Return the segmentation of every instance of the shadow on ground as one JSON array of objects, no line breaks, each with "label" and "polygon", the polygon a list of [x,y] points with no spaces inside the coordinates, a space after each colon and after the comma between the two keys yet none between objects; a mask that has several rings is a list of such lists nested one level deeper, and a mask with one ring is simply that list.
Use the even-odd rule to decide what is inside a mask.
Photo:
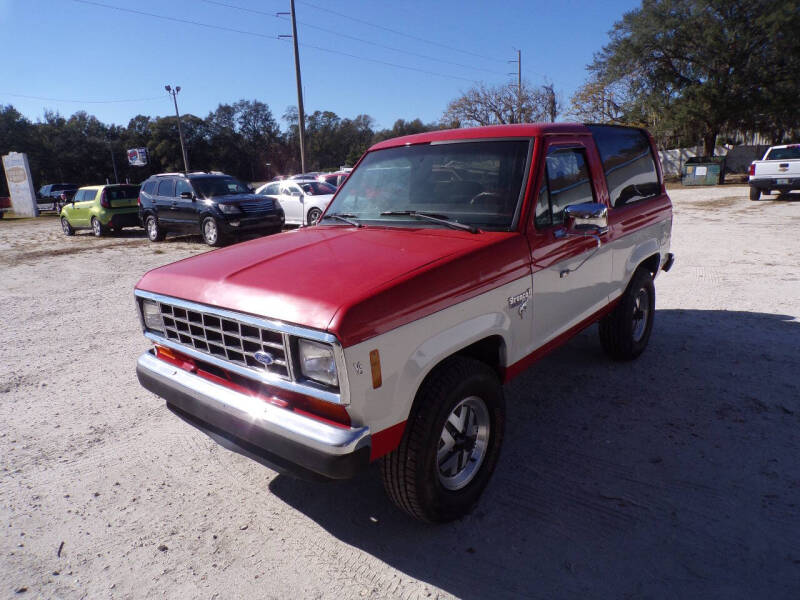
[{"label": "shadow on ground", "polygon": [[[800,343],[800,324],[789,316],[723,311],[659,310],[649,350],[635,363],[614,363],[603,357],[593,327],[507,385],[508,432],[498,469],[475,512],[459,522],[437,526],[418,524],[393,507],[383,492],[377,468],[351,482],[313,484],[278,475],[271,483],[272,492],[355,550],[345,551],[333,540],[317,552],[336,555],[344,573],[364,572],[365,552],[406,574],[464,598],[557,597],[625,598],[634,597],[796,598],[800,585],[800,384],[795,361]],[[375,589],[388,589],[396,583],[374,580]]]}]

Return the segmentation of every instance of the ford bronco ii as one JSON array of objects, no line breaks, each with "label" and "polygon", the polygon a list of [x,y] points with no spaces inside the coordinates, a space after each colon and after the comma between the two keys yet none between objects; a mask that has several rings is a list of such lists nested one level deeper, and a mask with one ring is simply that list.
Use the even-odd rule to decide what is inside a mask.
[{"label": "ford bronco ii", "polygon": [[589,325],[599,321],[600,344],[614,360],[631,360],[644,351],[653,328],[656,274],[672,266],[670,247],[672,212],[652,138],[642,129],[600,125],[524,124],[423,133],[382,142],[368,149],[315,226],[243,243],[152,270],[137,283],[135,294],[144,332],[154,346],[140,357],[136,371],[142,385],[163,398],[172,411],[225,446],[280,470],[330,479],[349,478],[373,461],[380,461],[385,487],[393,502],[415,518],[433,522],[457,519],[473,508],[496,466],[503,438],[505,413],[503,383]]}]

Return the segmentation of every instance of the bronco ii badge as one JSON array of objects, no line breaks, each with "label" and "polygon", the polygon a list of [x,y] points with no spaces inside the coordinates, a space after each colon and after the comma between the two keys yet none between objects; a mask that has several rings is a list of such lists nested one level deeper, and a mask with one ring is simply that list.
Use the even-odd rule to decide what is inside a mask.
[{"label": "bronco ii badge", "polygon": [[269,353],[262,351],[258,351],[253,354],[255,360],[264,365],[267,366],[274,362],[274,357]]},{"label": "bronco ii badge", "polygon": [[518,311],[520,318],[524,318],[524,314],[527,309],[529,300],[531,295],[531,291],[529,287],[523,292],[514,296],[508,297],[508,304],[510,308],[518,307]]}]

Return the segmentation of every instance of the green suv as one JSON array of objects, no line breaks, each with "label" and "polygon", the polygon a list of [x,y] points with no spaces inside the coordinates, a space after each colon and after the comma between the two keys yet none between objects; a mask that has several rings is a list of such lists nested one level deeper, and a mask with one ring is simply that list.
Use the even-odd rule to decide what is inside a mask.
[{"label": "green suv", "polygon": [[118,232],[124,227],[132,227],[140,225],[138,217],[138,203],[139,185],[114,184],[110,185],[89,186],[80,188],[70,202],[64,205],[60,213],[62,229],[67,236],[74,235],[76,229],[90,228],[95,236],[99,237],[107,233],[111,230]]}]

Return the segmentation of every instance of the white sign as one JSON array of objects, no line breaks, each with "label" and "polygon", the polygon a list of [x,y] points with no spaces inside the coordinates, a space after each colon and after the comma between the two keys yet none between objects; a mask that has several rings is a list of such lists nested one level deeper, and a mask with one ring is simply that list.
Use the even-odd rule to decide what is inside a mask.
[{"label": "white sign", "polygon": [[38,217],[39,212],[27,157],[24,153],[11,152],[3,157],[3,164],[13,207],[14,213],[21,216]]},{"label": "white sign", "polygon": [[698,176],[705,176],[707,173],[707,167],[705,166],[697,166],[696,169],[695,175]]},{"label": "white sign", "polygon": [[128,149],[127,152],[129,164],[135,166],[143,166],[147,165],[147,148],[134,148],[132,149]]}]

